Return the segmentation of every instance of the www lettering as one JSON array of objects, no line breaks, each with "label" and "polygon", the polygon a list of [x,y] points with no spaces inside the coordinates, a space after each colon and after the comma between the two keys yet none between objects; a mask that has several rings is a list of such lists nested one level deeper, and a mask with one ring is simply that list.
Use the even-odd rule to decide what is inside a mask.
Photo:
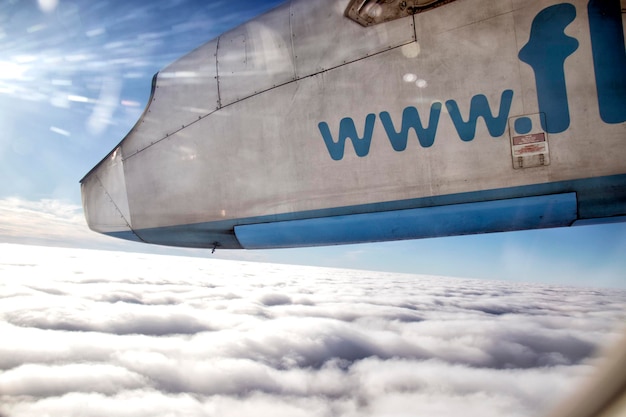
[{"label": "www lettering", "polygon": [[[494,137],[499,137],[505,132],[513,95],[513,90],[506,90],[502,93],[498,114],[494,116],[487,99],[484,95],[474,96],[471,101],[468,119],[464,120],[456,100],[448,100],[445,104],[459,137],[464,141],[472,141],[475,136],[476,125],[478,118],[483,118],[489,132]],[[388,112],[380,112],[379,117],[392,148],[398,152],[406,150],[410,131],[413,130],[421,146],[426,149],[434,144],[442,107],[442,103],[436,102],[431,105],[427,126],[424,125],[417,109],[411,106],[404,109],[399,130]],[[376,114],[367,114],[362,136],[358,133],[353,119],[348,117],[340,121],[338,135],[336,141],[332,136],[331,130],[326,122],[319,122],[318,127],[332,160],[343,160],[346,139],[351,141],[356,153],[360,157],[368,156],[376,119]]]},{"label": "www lettering", "polygon": [[[566,131],[570,125],[570,118],[565,71],[565,60],[577,51],[579,44],[577,40],[564,34],[566,27],[576,19],[576,8],[568,2],[546,7],[536,15],[532,23],[529,40],[519,51],[518,58],[534,70],[539,111],[542,115],[541,128],[548,133],[555,134]],[[599,114],[600,119],[608,125],[626,122],[626,57],[620,4],[620,0],[589,0],[587,9]],[[513,96],[513,90],[506,90],[502,93],[498,112],[494,115],[485,95],[479,94],[472,97],[467,120],[464,119],[455,100],[445,101],[446,109],[460,139],[466,142],[472,141],[475,136],[477,120],[482,117],[491,137],[500,137],[505,133]],[[434,144],[442,108],[442,103],[436,103],[431,106],[426,125],[424,116],[414,107],[405,108],[400,122],[394,120],[388,112],[381,112],[379,116],[382,126],[393,149],[398,152],[406,150],[411,130],[415,134],[421,147],[428,148]],[[367,114],[361,136],[357,131],[354,120],[348,117],[341,119],[336,141],[327,123],[319,122],[318,127],[332,160],[343,159],[346,139],[351,141],[356,153],[360,157],[368,155],[376,121],[376,114]],[[532,127],[528,118],[524,124],[515,127],[517,133],[526,134]]]}]

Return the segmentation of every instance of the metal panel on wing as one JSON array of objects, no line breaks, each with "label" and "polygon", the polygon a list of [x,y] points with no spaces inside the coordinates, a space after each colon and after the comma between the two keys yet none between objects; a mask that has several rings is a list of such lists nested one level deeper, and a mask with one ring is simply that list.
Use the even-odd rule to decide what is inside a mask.
[{"label": "metal panel on wing", "polygon": [[[297,85],[292,83],[232,104],[172,135],[166,140],[125,161],[130,206],[141,213],[134,227],[145,228],[230,219],[262,213],[270,214],[293,210],[310,189],[304,182],[304,177],[297,178],[293,176],[304,156],[298,152],[303,146],[302,140],[289,136],[291,124],[288,111],[281,104],[289,98],[296,96]],[[274,117],[282,111],[285,117]],[[221,155],[219,162],[214,159],[215,155]]]},{"label": "metal panel on wing", "polygon": [[135,154],[216,110],[219,105],[219,101],[216,74],[216,57],[217,39],[205,44],[171,64],[158,73],[154,82],[152,96],[144,114],[138,123],[129,134],[123,144],[123,157],[127,158]]},{"label": "metal panel on wing", "polygon": [[221,104],[224,106],[295,79],[295,71],[291,43],[289,4],[287,3],[256,19],[232,30],[219,37],[218,57],[218,75]]},{"label": "metal panel on wing", "polygon": [[314,2],[306,1],[292,1],[292,20],[293,40],[297,74],[300,78],[369,56],[388,49],[409,43],[415,39],[412,18],[406,18],[367,28],[342,17],[348,4],[349,0],[322,0]]},{"label": "metal panel on wing", "polygon": [[[130,222],[130,211],[128,206],[126,185],[120,148],[118,146],[81,184],[83,204],[87,221],[91,228],[103,233],[126,231],[131,231]],[[97,210],[89,210],[90,207],[97,208]]]}]

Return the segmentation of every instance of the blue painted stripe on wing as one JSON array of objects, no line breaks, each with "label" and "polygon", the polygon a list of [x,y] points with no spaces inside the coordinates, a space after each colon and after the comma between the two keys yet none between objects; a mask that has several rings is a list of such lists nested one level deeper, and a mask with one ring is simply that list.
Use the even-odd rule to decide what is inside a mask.
[{"label": "blue painted stripe on wing", "polygon": [[578,220],[573,223],[572,226],[600,225],[611,224],[626,222],[626,216],[616,216],[617,217],[587,219]]},{"label": "blue painted stripe on wing", "polygon": [[554,227],[571,225],[577,218],[577,201],[575,193],[562,194],[433,207],[330,217],[236,226],[235,231],[236,237],[245,249],[276,248],[329,245],[410,239]]},{"label": "blue painted stripe on wing", "polygon": [[132,241],[145,243],[142,239],[137,236],[133,231],[114,231],[112,232],[106,232],[103,234],[113,237]]},{"label": "blue painted stripe on wing", "polygon": [[112,236],[133,240],[139,237],[144,242],[162,245],[201,248],[213,248],[217,241],[222,249],[241,249],[242,247],[235,235],[234,228],[240,226],[274,222],[281,222],[319,218],[413,209],[472,203],[569,193],[576,193],[578,208],[577,220],[600,219],[623,219],[626,214],[626,174],[618,175],[521,186],[403,200],[294,212],[243,218],[238,218],[198,223],[191,223],[133,230],[137,236],[128,231],[105,233]]}]

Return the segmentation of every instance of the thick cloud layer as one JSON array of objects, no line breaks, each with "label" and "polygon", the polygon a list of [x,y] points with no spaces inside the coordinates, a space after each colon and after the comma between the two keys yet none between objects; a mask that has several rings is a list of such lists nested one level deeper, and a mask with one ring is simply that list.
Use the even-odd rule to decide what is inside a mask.
[{"label": "thick cloud layer", "polygon": [[598,346],[615,340],[626,315],[626,291],[572,288],[540,285],[248,263],[230,261],[68,249],[42,248],[3,244],[0,251],[0,416],[265,416],[537,416],[594,369],[593,355]]}]

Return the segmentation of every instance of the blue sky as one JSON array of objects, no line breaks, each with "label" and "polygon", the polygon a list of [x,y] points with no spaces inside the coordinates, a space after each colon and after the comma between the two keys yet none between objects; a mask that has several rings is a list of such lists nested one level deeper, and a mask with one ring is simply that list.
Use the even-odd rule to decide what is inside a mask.
[{"label": "blue sky", "polygon": [[[119,242],[85,231],[81,213],[79,179],[117,144],[131,128],[145,107],[153,74],[175,59],[226,30],[275,6],[281,1],[212,1],[174,0],[154,2],[35,0],[29,1],[4,1],[0,6],[0,180],[0,240],[25,243],[41,243],[58,245],[201,255],[209,256],[207,252],[186,252]],[[254,252],[236,251],[217,251],[216,257],[442,275],[592,286],[626,287],[626,223],[607,225],[347,246]]]}]

